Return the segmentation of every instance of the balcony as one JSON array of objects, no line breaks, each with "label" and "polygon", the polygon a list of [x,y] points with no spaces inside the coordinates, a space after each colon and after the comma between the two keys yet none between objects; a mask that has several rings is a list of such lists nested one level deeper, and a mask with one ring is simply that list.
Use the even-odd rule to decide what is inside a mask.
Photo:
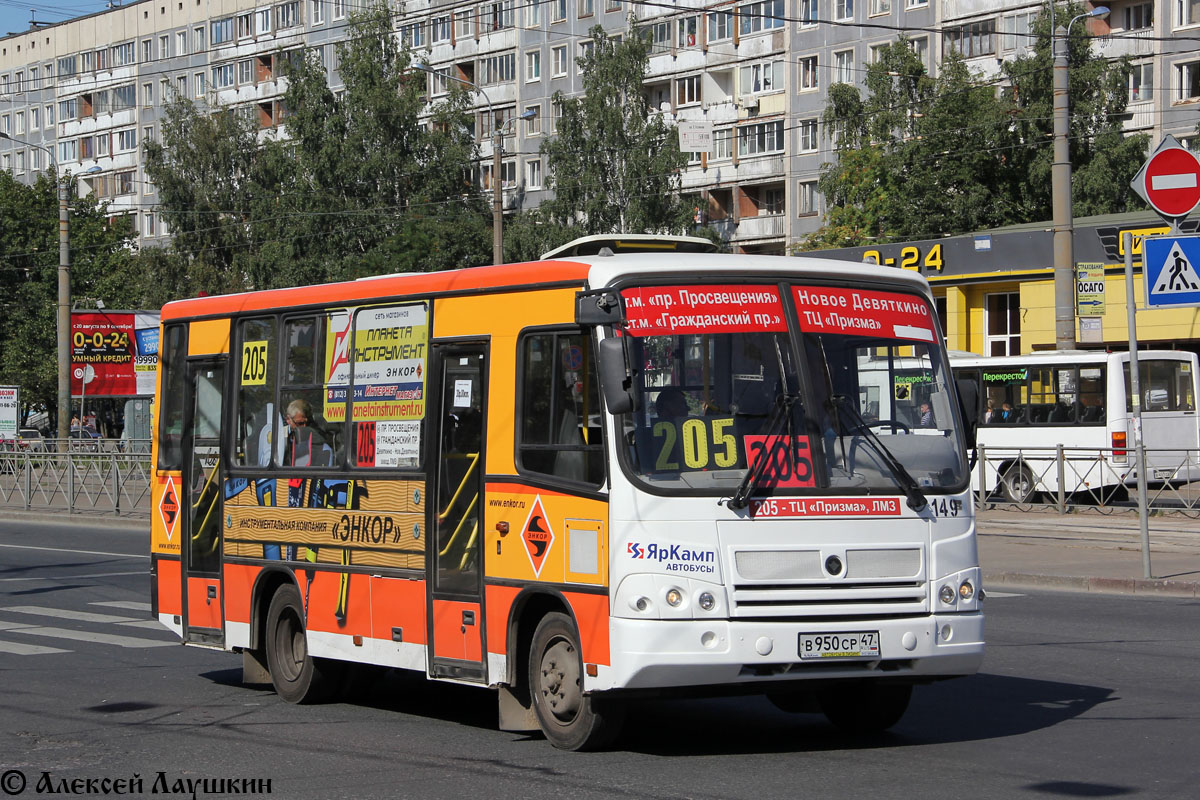
[{"label": "balcony", "polygon": [[775,238],[784,236],[785,230],[785,217],[782,213],[774,215],[762,215],[754,217],[744,217],[738,221],[736,232],[733,240],[741,242],[754,239]]}]

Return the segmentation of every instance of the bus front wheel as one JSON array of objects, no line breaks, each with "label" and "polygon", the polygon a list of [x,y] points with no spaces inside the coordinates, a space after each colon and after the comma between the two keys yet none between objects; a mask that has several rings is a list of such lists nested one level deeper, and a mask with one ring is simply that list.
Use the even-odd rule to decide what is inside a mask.
[{"label": "bus front wheel", "polygon": [[602,748],[618,736],[623,719],[623,707],[617,702],[583,694],[583,666],[576,629],[570,617],[561,613],[550,613],[542,619],[535,630],[531,643],[528,676],[530,694],[540,728],[554,747],[567,750],[588,750]]},{"label": "bus front wheel", "polygon": [[865,735],[881,733],[896,724],[907,710],[911,698],[912,686],[901,684],[884,684],[872,681],[856,683],[832,687],[820,692],[818,698],[822,712],[833,725],[844,732],[855,735]]},{"label": "bus front wheel", "polygon": [[271,681],[278,695],[289,703],[306,703],[319,702],[328,696],[331,688],[330,665],[320,659],[314,659],[308,652],[301,597],[295,586],[289,584],[280,587],[273,596],[269,607],[266,628],[266,654]]}]

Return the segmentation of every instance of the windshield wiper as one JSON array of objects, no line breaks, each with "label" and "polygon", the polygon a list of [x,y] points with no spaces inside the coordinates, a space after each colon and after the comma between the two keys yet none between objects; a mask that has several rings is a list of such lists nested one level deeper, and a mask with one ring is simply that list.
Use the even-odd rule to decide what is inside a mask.
[{"label": "windshield wiper", "polygon": [[843,408],[851,417],[860,431],[862,431],[864,440],[878,455],[899,487],[904,491],[909,508],[918,512],[924,509],[929,503],[916,481],[867,423],[852,402],[844,395],[832,395],[828,404],[830,410],[835,411],[837,407]]},{"label": "windshield wiper", "polygon": [[[784,392],[776,397],[776,407],[769,421],[765,434],[768,446],[747,472],[736,491],[728,501],[728,507],[737,510],[745,508],[749,502],[749,498],[756,490],[780,446],[791,447],[793,442],[792,429],[792,407],[799,398],[797,394]],[[786,436],[777,436],[781,426],[786,428]]]}]

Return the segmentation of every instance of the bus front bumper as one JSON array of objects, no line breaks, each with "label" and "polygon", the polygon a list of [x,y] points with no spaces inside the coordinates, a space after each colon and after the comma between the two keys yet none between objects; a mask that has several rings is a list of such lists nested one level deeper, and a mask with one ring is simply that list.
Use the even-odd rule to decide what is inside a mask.
[{"label": "bus front bumper", "polygon": [[[786,681],[877,678],[924,680],[973,674],[978,670],[984,654],[983,613],[960,613],[869,621],[826,621],[660,620],[612,619],[610,629],[611,667],[587,683],[587,691],[738,685]],[[878,655],[868,657],[801,659],[800,636],[811,634],[853,634],[863,632],[878,632]]]}]

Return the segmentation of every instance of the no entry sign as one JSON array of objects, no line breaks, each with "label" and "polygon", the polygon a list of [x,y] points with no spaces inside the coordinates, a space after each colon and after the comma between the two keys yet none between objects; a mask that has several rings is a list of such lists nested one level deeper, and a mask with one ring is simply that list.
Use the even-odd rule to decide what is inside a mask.
[{"label": "no entry sign", "polygon": [[1195,154],[1179,145],[1173,136],[1167,135],[1131,182],[1132,188],[1163,217],[1173,220],[1184,218],[1200,204],[1200,163]]}]

